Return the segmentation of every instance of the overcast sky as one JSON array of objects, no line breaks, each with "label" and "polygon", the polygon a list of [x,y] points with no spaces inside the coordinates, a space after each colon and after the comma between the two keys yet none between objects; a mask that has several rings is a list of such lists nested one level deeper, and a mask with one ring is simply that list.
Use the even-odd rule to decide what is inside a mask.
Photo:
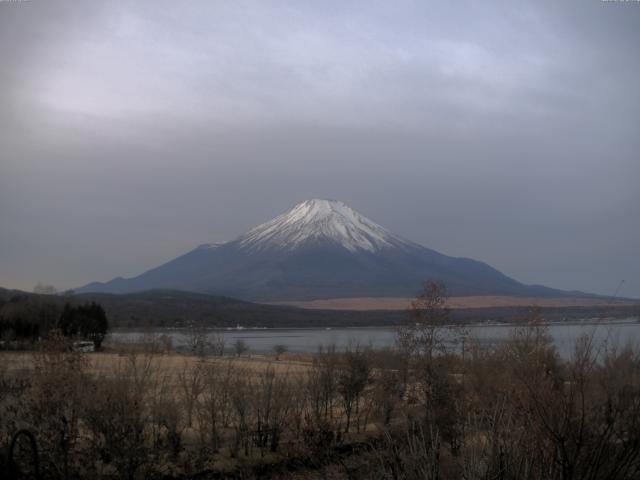
[{"label": "overcast sky", "polygon": [[611,295],[623,279],[622,296],[640,296],[640,3],[591,1],[417,2],[115,1],[76,1],[0,1],[0,286],[30,289],[39,281],[64,288],[140,273],[202,244],[227,240],[309,198],[337,198],[401,236],[448,254],[480,259],[523,282]]}]

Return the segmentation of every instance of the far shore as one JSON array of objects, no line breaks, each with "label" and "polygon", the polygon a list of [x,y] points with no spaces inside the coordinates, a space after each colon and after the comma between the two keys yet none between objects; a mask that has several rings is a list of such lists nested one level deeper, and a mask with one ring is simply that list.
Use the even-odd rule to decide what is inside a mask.
[{"label": "far shore", "polygon": [[[597,307],[618,306],[640,304],[640,300],[626,299],[594,298],[571,297],[557,298],[524,297],[506,296],[458,296],[448,298],[448,307],[454,309],[478,308],[515,307],[535,306],[540,307]],[[399,297],[353,297],[349,298],[335,298],[304,301],[293,301],[273,302],[269,304],[291,306],[308,309],[329,310],[356,310],[360,311],[373,310],[404,310],[410,307],[413,298]]]},{"label": "far shore", "polygon": [[[361,330],[365,329],[388,330],[393,330],[399,327],[395,325],[379,325],[357,326],[350,325],[346,326],[329,326],[325,327],[313,326],[287,327],[267,327],[247,326],[225,328],[204,326],[203,329],[207,331],[217,332],[288,331],[307,330],[311,331],[320,330]],[[602,325],[611,326],[638,323],[640,323],[640,317],[631,317],[625,318],[586,318],[583,320],[572,319],[564,321],[543,321],[538,324],[544,326],[590,326]],[[145,333],[168,332],[190,332],[189,327],[115,327],[111,332],[127,332],[145,334]],[[521,322],[505,322],[485,321],[483,322],[478,322],[444,325],[443,328],[462,327],[516,327],[525,325]]]}]

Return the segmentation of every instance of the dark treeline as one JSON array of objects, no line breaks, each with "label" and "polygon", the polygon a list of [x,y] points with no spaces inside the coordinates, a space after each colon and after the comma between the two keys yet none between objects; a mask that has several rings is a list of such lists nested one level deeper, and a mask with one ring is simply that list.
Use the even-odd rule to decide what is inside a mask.
[{"label": "dark treeline", "polygon": [[[441,287],[430,283],[413,304],[407,323],[399,329],[397,349],[376,352],[353,344],[343,352],[324,347],[306,364],[249,362],[238,356],[231,358],[167,355],[153,341],[140,350],[91,357],[64,347],[67,340],[54,334],[33,355],[29,375],[0,364],[0,447],[6,447],[19,428],[32,432],[40,446],[42,478],[286,478],[446,480],[567,480],[588,479],[633,480],[640,476],[640,356],[637,349],[608,342],[596,345],[590,335],[578,339],[571,359],[560,358],[547,331],[536,316],[514,331],[508,342],[486,349],[475,343],[462,328],[452,328]],[[14,467],[28,473],[32,467],[23,457]]]},{"label": "dark treeline", "polygon": [[61,297],[50,295],[14,295],[6,299],[0,299],[0,340],[5,348],[13,346],[25,347],[48,336],[52,330],[59,330],[65,336],[71,338],[79,338],[92,341],[96,349],[100,348],[109,327],[109,323],[105,312],[101,305],[94,302],[78,303],[67,297]]},{"label": "dark treeline", "polygon": [[[273,305],[256,304],[226,297],[189,292],[169,290],[153,290],[128,294],[81,294],[68,297],[75,303],[97,302],[105,309],[111,328],[142,328],[185,327],[195,324],[205,327],[234,327],[239,324],[246,327],[278,327],[282,328],[360,326],[391,326],[400,325],[406,320],[407,310],[389,311],[313,310]],[[640,305],[613,304],[594,307],[543,307],[536,310],[544,321],[568,321],[589,318],[613,318],[640,317]],[[468,308],[452,310],[449,317],[453,323],[468,323],[490,321],[497,322],[522,323],[531,317],[532,307],[495,307],[491,308]],[[36,297],[48,300],[57,299],[59,309],[64,305],[64,296],[36,295],[0,289],[0,304],[16,296]]]},{"label": "dark treeline", "polygon": [[[272,305],[256,304],[235,299],[191,292],[154,290],[143,292],[117,295],[107,294],[81,294],[77,298],[100,303],[105,309],[113,326],[126,328],[153,327],[183,327],[195,323],[203,326],[234,327],[239,324],[244,326],[284,328],[358,326],[391,326],[400,325],[406,320],[407,310],[389,311],[314,310]],[[544,307],[536,310],[545,321],[566,321],[610,317],[640,317],[640,305],[612,304],[606,306],[586,307]],[[449,318],[456,323],[469,323],[488,321],[511,323],[524,322],[531,317],[532,307],[495,307],[491,308],[465,308],[452,310]]]}]

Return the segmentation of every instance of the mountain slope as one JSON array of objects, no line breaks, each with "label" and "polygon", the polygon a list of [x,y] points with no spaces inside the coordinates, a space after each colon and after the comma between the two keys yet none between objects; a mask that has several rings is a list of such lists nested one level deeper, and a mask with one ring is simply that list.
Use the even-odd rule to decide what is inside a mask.
[{"label": "mountain slope", "polygon": [[397,296],[413,296],[425,280],[434,279],[444,282],[452,295],[576,296],[577,292],[564,292],[540,286],[526,286],[486,264],[472,259],[447,256],[397,236],[338,201],[314,199],[298,204],[290,211],[252,229],[235,240],[221,244],[203,245],[169,262],[131,279],[117,278],[105,283],[93,283],[81,288],[80,292],[122,293],[161,288],[210,293],[257,301],[310,300],[319,298]]}]

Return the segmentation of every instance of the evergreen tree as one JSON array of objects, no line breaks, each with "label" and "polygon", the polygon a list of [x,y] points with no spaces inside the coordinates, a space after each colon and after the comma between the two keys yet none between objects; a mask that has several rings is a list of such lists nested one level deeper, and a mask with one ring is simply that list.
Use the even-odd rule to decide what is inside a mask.
[{"label": "evergreen tree", "polygon": [[99,350],[108,330],[108,321],[104,310],[101,305],[93,302],[73,307],[67,303],[64,308],[60,318],[59,327],[64,335],[70,337],[74,337],[78,336],[93,341],[96,349]]}]

